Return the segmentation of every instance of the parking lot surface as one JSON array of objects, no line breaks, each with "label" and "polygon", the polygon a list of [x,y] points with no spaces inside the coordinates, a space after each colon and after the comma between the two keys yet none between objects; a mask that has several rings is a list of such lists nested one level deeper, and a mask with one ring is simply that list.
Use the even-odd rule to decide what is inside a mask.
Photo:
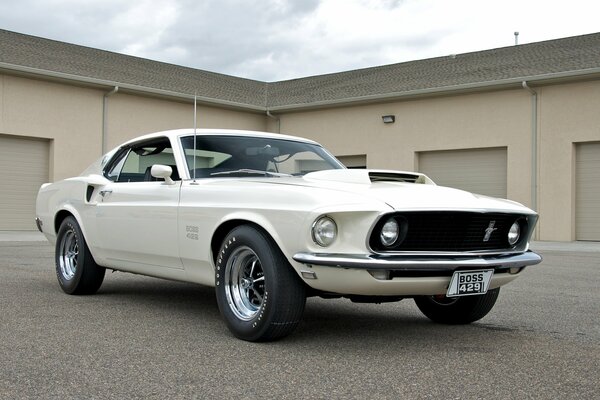
[{"label": "parking lot surface", "polygon": [[231,336],[220,317],[212,288],[121,273],[108,273],[98,294],[91,296],[68,296],[61,291],[55,278],[53,249],[46,241],[0,242],[0,399],[112,399],[123,398],[168,399],[187,398],[302,399],[306,398],[381,399],[577,398],[582,399],[600,398],[600,251],[591,248],[539,246],[545,262],[526,270],[521,278],[502,289],[494,310],[480,322],[465,326],[438,326],[422,316],[411,299],[385,304],[354,304],[347,300],[308,299],[304,319],[292,336],[278,342],[261,344],[243,342]]}]

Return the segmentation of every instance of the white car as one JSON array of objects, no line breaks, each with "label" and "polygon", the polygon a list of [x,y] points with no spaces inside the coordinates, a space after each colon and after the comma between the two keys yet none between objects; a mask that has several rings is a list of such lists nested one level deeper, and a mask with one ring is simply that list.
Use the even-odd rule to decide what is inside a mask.
[{"label": "white car", "polygon": [[410,172],[347,169],[318,143],[297,137],[250,131],[189,129],[155,133],[134,139],[108,153],[77,177],[41,186],[37,200],[37,225],[56,249],[56,273],[61,288],[68,294],[94,294],[100,287],[107,269],[214,286],[220,312],[233,335],[248,341],[271,341],[290,334],[301,319],[307,296],[345,297],[358,302],[385,302],[413,298],[421,311],[434,322],[462,325],[481,319],[492,309],[501,287],[518,277],[526,266],[538,264],[542,257],[528,250],[528,243],[538,217],[535,212],[517,203],[435,185],[426,175]]}]

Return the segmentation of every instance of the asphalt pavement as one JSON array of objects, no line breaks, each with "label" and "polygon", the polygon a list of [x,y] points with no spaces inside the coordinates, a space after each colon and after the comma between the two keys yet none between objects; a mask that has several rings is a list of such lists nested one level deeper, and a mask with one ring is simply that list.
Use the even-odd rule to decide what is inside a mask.
[{"label": "asphalt pavement", "polygon": [[465,326],[446,326],[434,324],[421,315],[412,300],[383,304],[354,304],[347,300],[308,299],[304,319],[293,335],[275,343],[258,344],[239,341],[229,333],[219,315],[212,288],[121,273],[108,273],[98,294],[91,296],[68,296],[61,291],[55,278],[53,248],[43,241],[0,234],[0,399],[204,399],[257,398],[276,399],[550,399],[600,399],[600,244],[558,244],[535,242],[533,247],[545,257],[542,264],[528,268],[518,280],[503,288],[494,310],[480,322]]}]

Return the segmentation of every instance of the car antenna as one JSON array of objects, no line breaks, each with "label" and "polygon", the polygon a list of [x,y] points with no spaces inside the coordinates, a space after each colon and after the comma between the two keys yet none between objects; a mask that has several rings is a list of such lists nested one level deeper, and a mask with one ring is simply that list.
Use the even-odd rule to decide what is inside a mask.
[{"label": "car antenna", "polygon": [[195,184],[196,180],[196,145],[197,117],[197,92],[195,92],[194,97],[194,131],[193,150],[192,154],[193,158],[193,181]]}]

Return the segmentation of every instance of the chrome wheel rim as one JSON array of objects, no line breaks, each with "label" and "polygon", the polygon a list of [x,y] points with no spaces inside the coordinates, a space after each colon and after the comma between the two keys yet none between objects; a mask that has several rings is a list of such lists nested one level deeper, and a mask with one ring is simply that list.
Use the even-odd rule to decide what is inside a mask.
[{"label": "chrome wheel rim", "polygon": [[59,248],[59,267],[62,277],[66,280],[71,280],[75,275],[77,268],[79,251],[78,250],[78,244],[75,232],[70,228],[62,237]]},{"label": "chrome wheel rim", "polygon": [[226,296],[229,307],[236,317],[244,321],[248,321],[255,317],[259,312],[264,302],[265,286],[265,281],[264,274],[260,260],[254,251],[245,245],[234,250],[227,262],[224,275],[224,283]]}]

